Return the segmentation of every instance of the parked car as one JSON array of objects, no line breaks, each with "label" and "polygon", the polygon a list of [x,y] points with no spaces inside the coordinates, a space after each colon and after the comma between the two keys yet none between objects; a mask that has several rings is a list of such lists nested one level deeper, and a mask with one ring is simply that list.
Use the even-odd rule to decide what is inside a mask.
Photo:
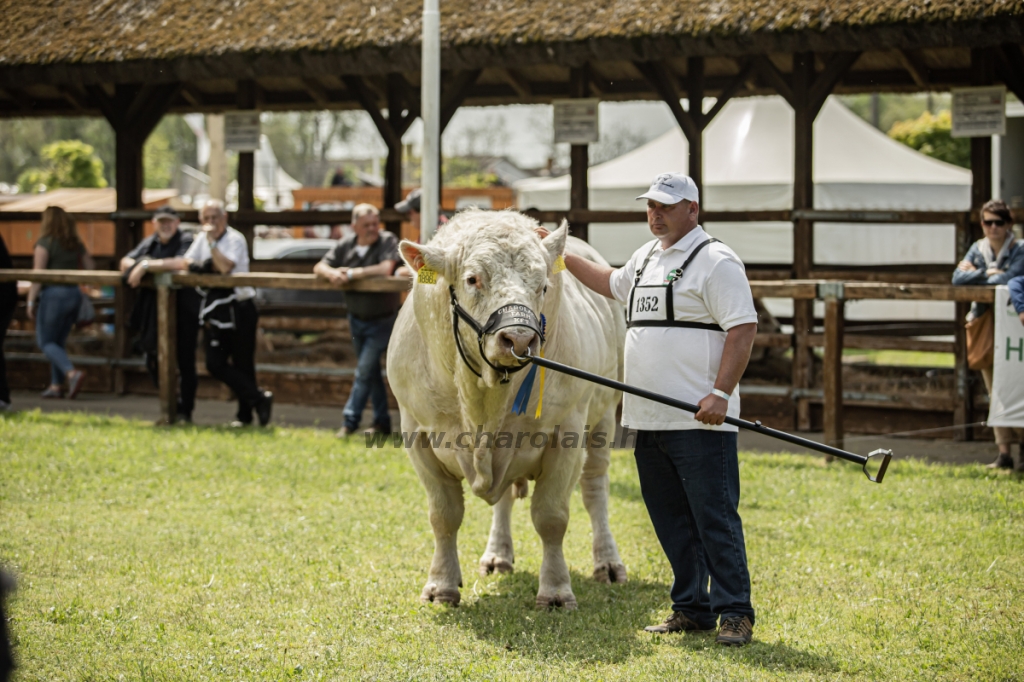
[{"label": "parked car", "polygon": [[[254,259],[260,261],[288,259],[301,262],[303,267],[301,271],[311,273],[314,265],[336,244],[336,240],[326,239],[255,239],[254,244]],[[344,294],[340,291],[319,291],[260,288],[257,292],[257,304],[262,307],[296,304],[303,306],[338,306],[344,304]]]}]

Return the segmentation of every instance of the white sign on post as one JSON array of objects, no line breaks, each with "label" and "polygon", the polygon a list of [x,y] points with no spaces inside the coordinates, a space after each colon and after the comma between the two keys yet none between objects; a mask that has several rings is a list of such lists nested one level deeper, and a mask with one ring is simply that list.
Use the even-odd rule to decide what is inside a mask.
[{"label": "white sign on post", "polygon": [[224,116],[225,124],[225,149],[242,152],[251,152],[259,149],[261,129],[260,124],[260,114],[256,111],[227,112]]},{"label": "white sign on post", "polygon": [[994,313],[995,317],[995,332],[993,378],[993,384],[990,399],[990,410],[987,422],[989,426],[1024,427],[1024,325],[1015,309],[1009,302],[1009,290],[1007,286],[998,286],[995,291]]},{"label": "white sign on post", "polygon": [[952,138],[972,137],[983,137],[1006,134],[1006,86],[993,86],[990,87],[955,88],[951,90],[952,100]]},{"label": "white sign on post", "polygon": [[553,100],[554,114],[554,143],[587,144],[599,141],[598,111],[600,100],[595,98],[581,99]]}]

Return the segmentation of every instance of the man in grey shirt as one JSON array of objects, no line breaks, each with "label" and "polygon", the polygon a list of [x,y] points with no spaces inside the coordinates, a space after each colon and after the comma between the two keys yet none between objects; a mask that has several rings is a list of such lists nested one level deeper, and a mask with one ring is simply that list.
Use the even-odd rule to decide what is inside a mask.
[{"label": "man in grey shirt", "polygon": [[[373,402],[374,421],[368,432],[391,433],[391,425],[387,396],[380,364],[388,344],[401,298],[397,292],[375,293],[348,291],[345,295],[349,324],[358,361],[353,387],[343,411],[344,423],[337,435],[345,438],[357,430],[368,398]],[[339,285],[370,277],[392,275],[399,261],[398,240],[394,234],[380,229],[379,211],[371,204],[360,204],[353,209],[352,226],[354,233],[340,240],[313,269],[317,276]]]}]

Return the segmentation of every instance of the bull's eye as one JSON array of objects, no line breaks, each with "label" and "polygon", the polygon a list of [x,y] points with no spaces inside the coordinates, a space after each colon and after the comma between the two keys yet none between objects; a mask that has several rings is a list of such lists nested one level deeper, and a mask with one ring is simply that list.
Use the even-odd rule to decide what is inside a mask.
[{"label": "bull's eye", "polygon": [[467,277],[466,281],[469,286],[478,287],[478,278],[474,275],[470,275],[472,276]]},{"label": "bull's eye", "polygon": [[548,286],[546,285],[543,287],[542,294],[546,294],[547,290],[548,290]]}]

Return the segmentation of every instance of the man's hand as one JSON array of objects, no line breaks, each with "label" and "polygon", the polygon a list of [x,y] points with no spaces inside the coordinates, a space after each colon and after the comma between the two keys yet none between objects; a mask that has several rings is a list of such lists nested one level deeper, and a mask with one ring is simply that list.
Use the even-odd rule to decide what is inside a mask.
[{"label": "man's hand", "polygon": [[132,288],[136,288],[140,285],[143,278],[148,272],[147,268],[142,267],[142,263],[138,263],[132,270],[129,275],[127,281]]},{"label": "man's hand", "polygon": [[724,423],[728,408],[728,401],[716,395],[709,394],[698,403],[700,410],[695,414],[695,419],[700,422],[709,425],[720,425]]},{"label": "man's hand", "polygon": [[542,239],[546,238],[551,232],[544,226],[539,226],[535,228],[536,234]]},{"label": "man's hand", "polygon": [[1023,326],[1024,324],[1024,312],[1020,312],[1022,313],[1019,313],[1019,318]]},{"label": "man's hand", "polygon": [[986,276],[990,277],[996,275],[1000,274],[1004,274],[1004,271],[994,267],[991,267],[986,270]]},{"label": "man's hand", "polygon": [[347,270],[348,269],[336,268],[330,271],[328,275],[328,279],[332,284],[339,285],[347,284],[350,280]]},{"label": "man's hand", "polygon": [[971,262],[967,260],[962,260],[958,265],[958,270],[965,272],[972,272],[978,269]]},{"label": "man's hand", "polygon": [[36,301],[29,301],[26,310],[26,314],[29,320],[36,320],[35,309]]}]

